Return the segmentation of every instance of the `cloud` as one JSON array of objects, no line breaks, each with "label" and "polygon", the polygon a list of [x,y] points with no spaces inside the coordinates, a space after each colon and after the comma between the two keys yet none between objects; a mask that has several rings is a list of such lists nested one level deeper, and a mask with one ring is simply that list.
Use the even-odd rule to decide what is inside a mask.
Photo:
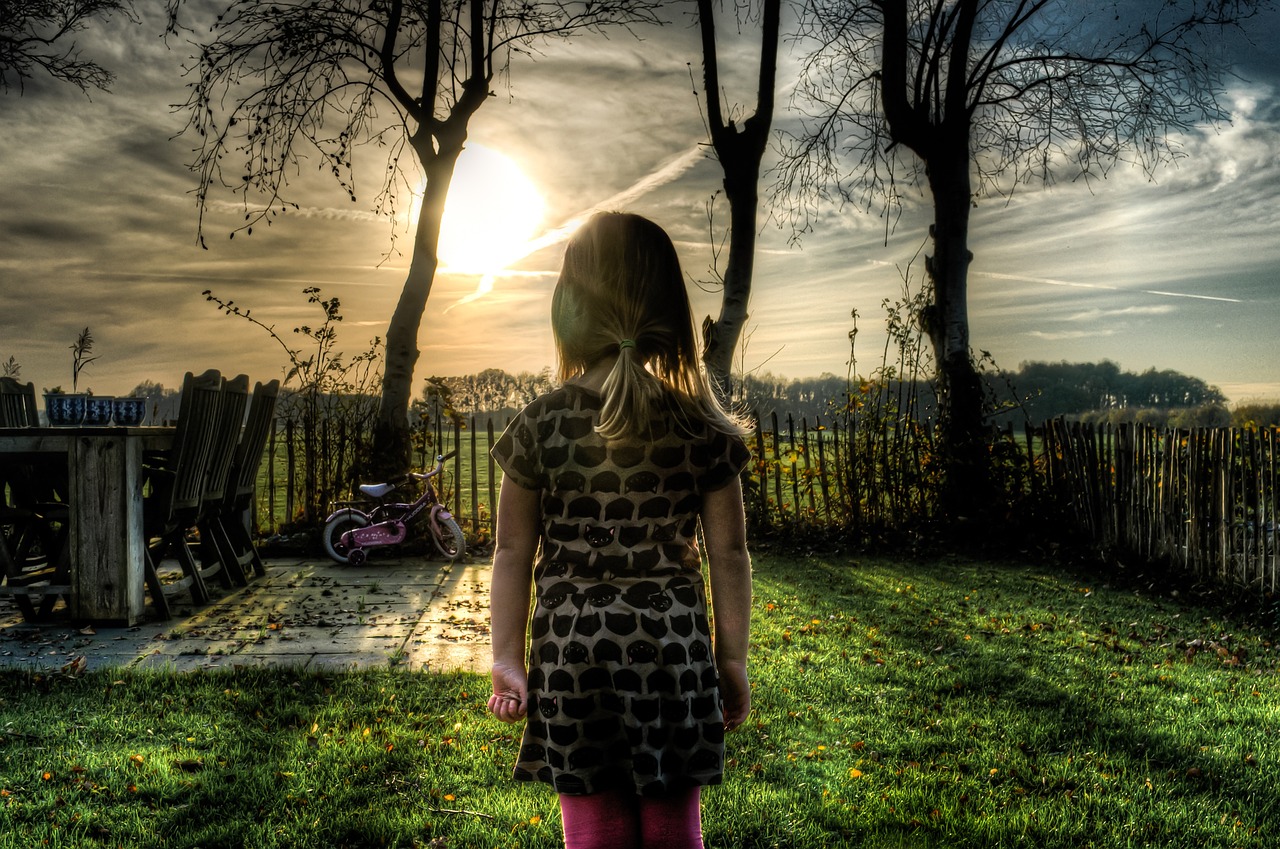
[{"label": "cloud", "polygon": [[[300,219],[344,222],[379,223],[390,226],[387,217],[366,209],[356,207],[346,208],[302,206],[295,208],[289,207],[281,214],[287,217]],[[208,202],[207,208],[210,213],[231,215],[242,219],[246,211],[244,203],[214,199]]]},{"label": "cloud", "polygon": [[1115,336],[1119,331],[1113,328],[1095,328],[1088,330],[1051,331],[1031,330],[1024,334],[1031,338],[1048,341],[1075,340]]},{"label": "cloud", "polygon": [[1130,306],[1112,309],[1091,309],[1063,317],[1063,321],[1094,321],[1108,318],[1138,316],[1166,315],[1172,313],[1176,308],[1171,305],[1153,305],[1151,306]]},{"label": "cloud", "polygon": [[[385,261],[391,225],[361,202],[349,205],[325,174],[304,168],[292,190],[301,206],[248,236],[226,237],[244,216],[232,193],[215,198],[207,217],[209,251],[196,247],[191,138],[171,139],[185,121],[168,106],[186,99],[180,71],[187,45],[171,50],[159,39],[161,12],[144,3],[145,23],[88,32],[83,42],[120,74],[114,93],[90,99],[57,87],[5,98],[0,132],[0,233],[0,360],[14,353],[37,386],[64,382],[66,348],[77,329],[90,322],[104,354],[94,377],[95,390],[124,392],[145,377],[174,386],[185,370],[212,366],[268,377],[279,371],[279,352],[259,330],[221,315],[199,295],[205,287],[250,306],[265,320],[287,329],[313,315],[298,291],[309,284],[342,298],[346,350],[386,325],[404,281],[411,244],[402,230],[399,254]],[[978,199],[971,232],[970,306],[974,345],[1009,363],[1029,359],[1115,360],[1133,368],[1177,368],[1219,385],[1266,386],[1280,382],[1273,348],[1280,307],[1280,105],[1271,75],[1231,88],[1232,125],[1198,130],[1182,139],[1185,158],[1151,177],[1121,164],[1104,182],[1023,188],[1011,199]],[[476,301],[476,277],[438,274],[423,322],[421,372],[458,374],[493,366],[519,371],[554,362],[546,313],[560,245],[577,221],[597,207],[626,207],[656,219],[674,236],[685,269],[700,279],[711,260],[705,203],[721,184],[720,170],[697,143],[706,133],[690,74],[700,83],[696,27],[644,30],[645,40],[583,38],[547,44],[533,62],[517,56],[509,80],[472,120],[469,139],[515,158],[548,200],[549,228],[522,263]],[[885,335],[881,301],[898,299],[909,264],[912,288],[922,283],[929,199],[915,187],[896,223],[837,204],[826,205],[798,250],[771,216],[766,185],[745,364],[791,376],[844,371],[855,307],[860,361],[878,360]],[[746,102],[754,68],[749,36],[729,52],[728,101]],[[697,315],[715,314],[719,292],[690,292]],[[779,97],[778,127],[795,119]],[[1276,46],[1260,37],[1258,56],[1275,56]],[[727,222],[727,208],[716,207],[717,226]]]}]

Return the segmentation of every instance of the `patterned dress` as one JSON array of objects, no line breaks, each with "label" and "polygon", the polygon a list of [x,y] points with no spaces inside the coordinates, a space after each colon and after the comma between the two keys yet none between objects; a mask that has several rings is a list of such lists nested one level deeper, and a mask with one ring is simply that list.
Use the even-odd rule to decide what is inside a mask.
[{"label": "patterned dress", "polygon": [[532,620],[529,665],[529,713],[514,778],[545,782],[565,794],[586,794],[616,787],[647,795],[722,781],[723,723],[696,532],[703,494],[731,482],[750,457],[742,442],[697,423],[688,428],[655,420],[647,441],[607,441],[594,432],[602,401],[594,391],[569,384],[532,402],[509,426],[491,452],[511,482],[540,492],[542,539],[534,574],[536,602]]}]

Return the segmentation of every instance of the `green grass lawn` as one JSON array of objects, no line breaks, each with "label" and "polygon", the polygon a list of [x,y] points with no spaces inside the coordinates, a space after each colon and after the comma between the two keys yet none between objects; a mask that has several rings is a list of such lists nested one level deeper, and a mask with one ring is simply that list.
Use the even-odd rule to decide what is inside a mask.
[{"label": "green grass lawn", "polygon": [[[1045,569],[948,560],[914,563],[831,554],[803,557],[758,551],[752,663],[754,718],[730,739],[728,781],[704,795],[708,847],[1198,847],[1274,847],[1280,839],[1280,690],[1276,685],[1280,655],[1269,634],[1212,612],[1114,589]],[[0,674],[0,847],[550,847],[559,845],[559,816],[551,792],[508,781],[519,729],[495,722],[483,709],[488,684],[482,677],[384,671],[337,674],[245,669],[234,672],[187,674],[97,672],[80,677],[12,672]]]}]

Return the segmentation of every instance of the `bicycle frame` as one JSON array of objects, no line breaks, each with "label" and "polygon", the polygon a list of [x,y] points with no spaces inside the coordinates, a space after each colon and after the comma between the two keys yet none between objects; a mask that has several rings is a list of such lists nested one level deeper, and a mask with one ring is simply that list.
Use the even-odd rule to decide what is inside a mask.
[{"label": "bicycle frame", "polygon": [[[399,544],[407,538],[409,529],[427,509],[432,521],[428,523],[429,531],[438,546],[442,543],[440,525],[446,521],[452,521],[452,516],[440,501],[430,480],[442,471],[446,455],[437,455],[435,467],[428,473],[411,472],[407,475],[423,482],[423,493],[413,502],[385,502],[381,500],[394,491],[386,484],[362,486],[361,491],[379,502],[367,511],[349,507],[337,511],[329,517],[329,522],[345,512],[356,512],[371,524],[344,532],[340,538],[342,545],[352,551]],[[377,517],[390,514],[390,518],[373,521]]]},{"label": "bicycle frame", "polygon": [[436,501],[436,496],[433,487],[427,484],[421,497],[408,505],[410,509],[398,517],[351,530],[342,535],[342,543],[350,548],[367,548],[397,544],[405,540],[409,527],[429,504],[432,508],[431,513],[433,517],[442,513],[446,517],[450,515],[444,507]]}]

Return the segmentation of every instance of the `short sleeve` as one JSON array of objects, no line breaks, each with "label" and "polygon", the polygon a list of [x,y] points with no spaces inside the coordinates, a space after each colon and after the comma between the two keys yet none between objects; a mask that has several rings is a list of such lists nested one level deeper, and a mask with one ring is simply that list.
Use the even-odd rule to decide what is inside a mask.
[{"label": "short sleeve", "polygon": [[740,437],[711,430],[706,447],[706,464],[698,476],[698,489],[702,492],[713,491],[726,485],[741,473],[751,458],[750,452]]},{"label": "short sleeve", "polygon": [[515,417],[492,447],[490,454],[503,470],[505,478],[526,489],[539,489],[540,467],[537,452],[535,412],[530,404]]}]

